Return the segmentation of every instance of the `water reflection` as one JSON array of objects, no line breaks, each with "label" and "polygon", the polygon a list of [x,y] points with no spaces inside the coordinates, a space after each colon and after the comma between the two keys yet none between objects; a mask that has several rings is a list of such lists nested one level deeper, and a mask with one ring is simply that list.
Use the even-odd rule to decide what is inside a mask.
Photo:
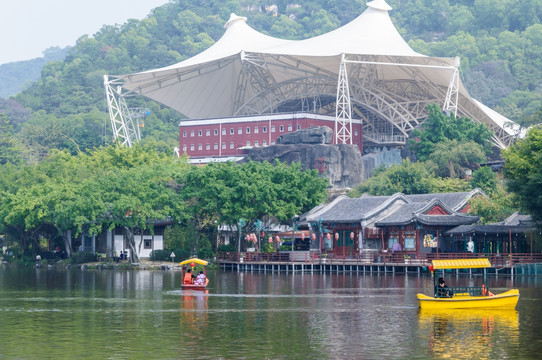
[{"label": "water reflection", "polygon": [[514,349],[517,350],[519,345],[519,319],[517,310],[461,309],[448,309],[446,310],[418,310],[418,316],[421,335],[427,337],[427,344],[433,355],[439,357],[485,359],[493,358],[491,353],[495,351],[498,344],[499,358],[503,358],[504,353],[514,357]]}]

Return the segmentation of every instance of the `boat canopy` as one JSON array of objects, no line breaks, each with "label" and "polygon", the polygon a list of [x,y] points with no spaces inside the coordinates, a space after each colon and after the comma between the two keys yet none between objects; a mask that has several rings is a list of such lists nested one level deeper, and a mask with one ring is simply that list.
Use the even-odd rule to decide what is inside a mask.
[{"label": "boat canopy", "polygon": [[492,266],[487,258],[480,258],[478,259],[461,259],[439,260],[432,260],[432,265],[435,270],[440,269],[455,269],[478,268],[488,268]]},{"label": "boat canopy", "polygon": [[186,265],[187,264],[194,263],[199,264],[205,266],[208,264],[208,261],[203,260],[196,258],[191,258],[193,259],[188,259],[181,262],[180,261],[180,266]]}]

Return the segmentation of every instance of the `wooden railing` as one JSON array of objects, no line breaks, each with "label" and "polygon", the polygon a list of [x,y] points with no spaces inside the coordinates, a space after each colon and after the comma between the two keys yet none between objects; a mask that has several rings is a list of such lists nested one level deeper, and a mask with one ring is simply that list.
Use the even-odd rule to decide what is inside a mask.
[{"label": "wooden railing", "polygon": [[[350,264],[398,264],[424,266],[430,265],[432,260],[437,259],[461,259],[488,258],[493,267],[504,267],[519,264],[542,263],[542,253],[514,253],[510,255],[505,253],[498,254],[468,253],[435,253],[421,254],[417,256],[414,254],[402,252],[369,252],[352,255],[345,255],[329,254],[325,257],[313,252],[298,253],[294,252],[293,261],[305,263]],[[219,253],[217,257],[218,261],[227,261],[247,263],[256,262],[276,262],[281,263],[288,262],[292,262],[292,252],[273,253],[263,252],[226,252],[224,253]]]}]

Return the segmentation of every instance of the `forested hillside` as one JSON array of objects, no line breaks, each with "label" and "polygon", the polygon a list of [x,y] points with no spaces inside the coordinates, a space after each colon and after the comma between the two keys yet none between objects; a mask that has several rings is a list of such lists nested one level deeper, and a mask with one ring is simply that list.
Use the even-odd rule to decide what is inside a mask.
[{"label": "forested hillside", "polygon": [[[50,148],[68,149],[73,153],[111,142],[111,132],[104,97],[103,74],[125,74],[173,64],[201,52],[213,44],[224,32],[224,25],[232,12],[248,17],[248,24],[257,30],[273,36],[291,39],[303,39],[330,31],[348,22],[363,12],[366,7],[364,0],[300,0],[292,1],[228,0],[175,0],[156,9],[143,20],[131,20],[119,26],[105,25],[95,34],[80,37],[65,59],[49,63],[43,68],[40,80],[13,98],[30,111],[23,117],[13,117],[14,110],[2,110],[11,107],[10,103],[3,102],[0,109],[6,116],[4,138],[9,133],[12,137],[9,142],[24,161],[35,161],[44,156]],[[393,9],[390,14],[401,34],[416,51],[432,56],[461,57],[462,77],[471,95],[511,119],[523,123],[536,120],[531,116],[542,106],[542,0],[386,0]],[[168,153],[178,142],[178,122],[182,115],[140,97],[129,105],[150,108],[151,114],[145,119],[144,142],[152,142]]]},{"label": "forested hillside", "polygon": [[50,62],[64,59],[68,51],[69,47],[62,49],[58,47],[52,47],[45,50],[42,57],[23,61],[18,61],[0,65],[0,97],[6,98],[12,95],[14,95],[25,89],[40,78],[41,70],[45,64]]}]

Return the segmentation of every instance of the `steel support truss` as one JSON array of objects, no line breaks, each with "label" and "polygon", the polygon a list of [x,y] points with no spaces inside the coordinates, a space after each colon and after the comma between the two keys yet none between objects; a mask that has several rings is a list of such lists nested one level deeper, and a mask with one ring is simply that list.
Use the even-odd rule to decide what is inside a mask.
[{"label": "steel support truss", "polygon": [[335,125],[335,132],[336,144],[352,144],[352,112],[351,108],[350,95],[347,72],[344,53],[343,55],[342,53],[338,78],[336,104]]},{"label": "steel support truss", "polygon": [[122,92],[122,88],[119,84],[114,90],[114,83],[109,81],[108,76],[104,74],[104,83],[109,114],[113,132],[113,138],[125,146],[132,147],[134,143],[139,142],[140,138],[139,128],[135,126],[132,114],[133,114],[127,106]]}]

